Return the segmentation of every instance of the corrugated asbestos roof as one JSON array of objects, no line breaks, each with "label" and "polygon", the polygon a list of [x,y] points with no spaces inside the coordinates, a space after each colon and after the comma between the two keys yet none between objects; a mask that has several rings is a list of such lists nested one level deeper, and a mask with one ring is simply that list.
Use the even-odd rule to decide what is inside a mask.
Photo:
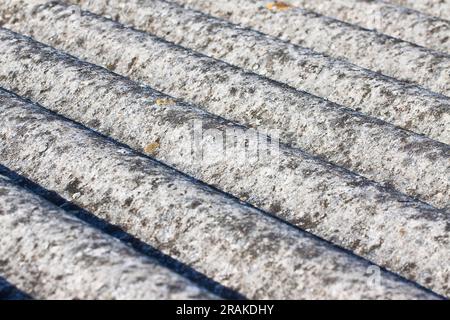
[{"label": "corrugated asbestos roof", "polygon": [[40,0],[13,0],[0,2],[0,298],[81,299],[206,299],[229,298],[270,299],[433,299],[450,297],[450,24],[450,1],[285,0],[277,2],[261,0],[129,0],[71,0],[63,2]]}]

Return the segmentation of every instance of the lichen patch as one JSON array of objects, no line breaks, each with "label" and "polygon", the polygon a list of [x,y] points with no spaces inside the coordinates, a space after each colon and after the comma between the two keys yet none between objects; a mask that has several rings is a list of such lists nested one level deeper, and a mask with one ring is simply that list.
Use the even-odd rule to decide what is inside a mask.
[{"label": "lichen patch", "polygon": [[158,149],[159,149],[160,145],[159,141],[156,141],[149,144],[144,148],[144,152],[148,154],[155,154]]},{"label": "lichen patch", "polygon": [[279,1],[275,1],[275,2],[268,3],[266,6],[267,9],[274,11],[282,11],[287,10],[293,7],[289,4],[284,2]]},{"label": "lichen patch", "polygon": [[173,99],[167,98],[160,98],[156,99],[156,104],[159,106],[164,106],[171,105],[175,104],[175,101]]}]

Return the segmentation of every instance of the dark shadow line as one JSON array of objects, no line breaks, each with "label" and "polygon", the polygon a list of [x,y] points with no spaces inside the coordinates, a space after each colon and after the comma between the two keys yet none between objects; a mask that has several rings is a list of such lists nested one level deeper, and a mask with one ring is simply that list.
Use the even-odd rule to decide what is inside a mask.
[{"label": "dark shadow line", "polygon": [[0,301],[13,300],[32,300],[33,298],[28,294],[19,289],[2,277],[0,277]]},{"label": "dark shadow line", "polygon": [[[32,192],[59,207],[69,214],[74,216],[105,233],[119,240],[132,248],[142,254],[157,261],[162,265],[188,279],[199,286],[204,288],[220,297],[220,298],[234,300],[246,300],[245,296],[231,289],[226,287],[183,263],[165,254],[146,243],[131,235],[119,227],[111,224],[65,199],[55,192],[46,189],[0,164],[0,173],[14,181],[18,185]],[[0,279],[0,300],[2,297],[2,284]]]}]

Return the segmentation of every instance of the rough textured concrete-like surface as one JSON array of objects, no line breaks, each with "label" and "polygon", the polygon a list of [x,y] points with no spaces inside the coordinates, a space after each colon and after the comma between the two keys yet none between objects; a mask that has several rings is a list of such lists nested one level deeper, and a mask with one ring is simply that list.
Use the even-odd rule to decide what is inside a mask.
[{"label": "rough textured concrete-like surface", "polygon": [[[450,21],[427,15],[417,11],[408,9],[400,6],[390,4],[384,1],[350,0],[286,0],[287,3],[304,8],[354,24],[370,29],[373,29],[388,35],[440,51],[450,53]],[[178,1],[203,1],[201,0],[175,0]],[[259,1],[257,0],[246,0],[249,1]]]},{"label": "rough textured concrete-like surface", "polygon": [[193,181],[173,170],[87,130],[6,93],[1,93],[0,137],[6,142],[0,146],[0,160],[11,168],[86,208],[159,249],[252,298],[314,298],[319,299],[342,298],[434,298],[430,294],[385,272],[380,273],[380,281],[370,281],[367,276],[368,263],[251,208]]},{"label": "rough textured concrete-like surface", "polygon": [[387,0],[386,2],[395,4],[407,7],[435,16],[440,17],[444,19],[450,20],[450,0]]},{"label": "rough textured concrete-like surface", "polygon": [[28,191],[19,187],[6,177],[0,174],[0,274],[35,298],[44,299],[204,299],[213,297],[173,272],[147,258],[141,257],[130,248],[95,229],[68,215],[62,210]]},{"label": "rough textured concrete-like surface", "polygon": [[83,7],[96,12],[109,15],[123,22],[128,23],[166,39],[238,66],[286,83],[294,87],[358,110],[416,132],[423,133],[443,142],[448,142],[450,138],[450,108],[448,98],[433,94],[418,87],[407,86],[394,80],[344,62],[332,59],[253,31],[239,28],[221,20],[160,1],[121,1],[117,0],[105,1],[99,0],[92,3],[82,1]]},{"label": "rough textured concrete-like surface", "polygon": [[[449,222],[446,214],[370,182],[349,172],[323,162],[300,151],[280,146],[268,145],[268,156],[251,160],[241,161],[240,157],[259,142],[258,138],[245,135],[245,129],[162,95],[95,66],[85,63],[3,29],[1,39],[1,83],[9,88],[17,91],[55,111],[85,124],[194,176],[314,233],[440,292],[448,292],[447,282],[440,278],[448,277],[448,235],[446,230]],[[188,147],[191,141],[181,139],[194,136],[196,128],[190,125],[194,120],[201,121],[203,127],[220,133],[233,131],[239,142],[226,140],[226,154],[222,153],[215,142],[208,139],[202,141],[204,158],[196,158]],[[42,168],[47,180],[46,161],[34,159],[32,167]],[[25,155],[6,154],[7,162],[19,163]],[[91,189],[89,184],[76,182],[76,190]],[[57,171],[66,169],[57,167],[53,179],[62,179]],[[73,191],[74,195],[80,193],[91,200],[89,195],[81,191]],[[142,203],[138,203],[130,209],[137,210]],[[71,184],[73,179],[67,178],[65,183]],[[171,102],[166,104],[157,103],[162,100]],[[62,157],[52,154],[56,160]],[[113,175],[109,180],[116,181]]]},{"label": "rough textured concrete-like surface", "polygon": [[[331,18],[326,17],[295,7],[289,7],[283,11],[275,7],[271,9],[267,8],[268,0],[233,0],[225,1],[203,0],[173,0],[181,4],[188,4],[189,6],[242,25],[251,27],[268,34],[337,58],[345,59],[357,65],[406,81],[411,81],[442,94],[450,95],[450,56],[442,52],[434,51],[372,31]],[[329,4],[334,7],[343,1],[312,1],[318,5]],[[446,37],[450,36],[448,31]]]},{"label": "rough textured concrete-like surface", "polygon": [[[223,63],[180,48],[149,35],[126,28],[114,22],[86,13],[81,16],[68,10],[66,6],[55,5],[50,8],[42,7],[20,25],[15,24],[16,31],[32,35],[36,38],[78,56],[144,82],[161,91],[199,104],[210,112],[258,129],[279,130],[281,138],[288,143],[324,157],[328,160],[377,181],[391,185],[401,191],[438,207],[444,207],[450,200],[450,147],[395,128],[390,125],[358,114],[310,95],[297,91]],[[38,68],[30,69],[28,56],[22,66],[15,66],[3,58],[3,62],[11,67],[2,69],[5,77],[15,70],[23,70],[23,73],[15,72],[16,87],[22,86],[22,92],[32,92],[29,88],[35,85],[34,78],[46,73]],[[58,93],[58,85],[50,88]],[[176,68],[176,72],[166,72],[172,68]],[[52,103],[47,99],[41,103]],[[41,96],[33,96],[37,101]],[[16,56],[11,53],[11,60]],[[369,155],[365,150],[372,150]]]}]

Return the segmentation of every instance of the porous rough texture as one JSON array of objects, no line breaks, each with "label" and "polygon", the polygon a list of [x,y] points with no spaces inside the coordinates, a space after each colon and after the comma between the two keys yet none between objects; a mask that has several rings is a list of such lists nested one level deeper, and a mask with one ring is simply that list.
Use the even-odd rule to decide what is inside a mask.
[{"label": "porous rough texture", "polygon": [[[261,141],[261,137],[249,134],[244,128],[158,93],[98,67],[85,63],[6,30],[2,30],[0,46],[1,58],[1,83],[57,112],[110,136],[267,211],[382,265],[438,291],[446,293],[449,273],[448,230],[449,219],[447,214],[376,184],[345,170],[324,162],[301,151],[274,144],[268,144],[263,157],[246,157],[246,153]],[[222,136],[231,131],[235,135],[230,139],[225,135],[225,150],[205,133],[198,143],[189,138],[199,134],[197,124]],[[33,158],[29,165],[48,176],[49,159],[60,159],[61,155],[49,154],[45,157]],[[74,194],[91,199],[91,183],[77,182]],[[5,160],[17,166],[25,154],[6,153]],[[66,168],[55,167],[51,179],[60,179]],[[202,146],[202,154],[190,146],[196,143]],[[143,204],[137,203],[130,209],[139,210]],[[108,181],[116,181],[117,177],[109,176]],[[109,200],[105,206],[115,206]],[[88,166],[89,161],[78,160]],[[69,178],[66,183],[75,183]]]},{"label": "porous rough texture", "polygon": [[440,17],[444,19],[450,20],[450,0],[388,0],[384,2],[386,2],[395,4],[411,8],[431,15]]},{"label": "porous rough texture", "polygon": [[[390,185],[401,191],[438,207],[444,207],[450,202],[450,147],[396,128],[381,121],[367,117],[308,94],[295,90],[221,62],[173,45],[153,36],[132,30],[112,21],[87,13],[79,15],[66,6],[53,4],[36,9],[33,14],[20,25],[14,24],[16,30],[88,60],[144,82],[161,91],[198,104],[210,112],[252,127],[269,132],[276,130],[282,140],[289,144],[303,149],[379,182]],[[32,92],[37,79],[48,74],[46,69],[30,68],[28,55],[14,66],[10,61],[20,57],[10,50],[2,60],[5,66],[1,72],[9,87],[13,85],[21,92]],[[38,86],[34,88],[37,94],[30,96],[44,104],[52,104],[48,89],[59,93],[68,83],[56,81],[60,83],[44,90]],[[15,75],[14,84],[9,82],[7,76]],[[41,90],[47,96],[47,100],[41,100]],[[166,72],[172,68],[174,72]]]},{"label": "porous rough texture", "polygon": [[7,177],[0,174],[0,274],[22,290],[39,299],[205,299],[214,297],[177,274],[161,266],[156,262],[141,256],[123,244],[75,218],[68,215],[61,209],[18,186]]},{"label": "porous rough texture", "polygon": [[332,59],[275,38],[271,38],[252,30],[237,28],[236,26],[200,13],[184,9],[177,5],[158,1],[121,1],[117,0],[88,2],[81,0],[82,7],[103,14],[108,14],[121,22],[130,24],[168,40],[203,53],[210,56],[288,84],[296,88],[319,96],[395,124],[409,130],[425,134],[439,141],[448,142],[450,138],[450,106],[448,98],[426,91],[419,87],[411,86],[341,61]]},{"label": "porous rough texture", "polygon": [[370,277],[370,264],[318,239],[219,193],[151,159],[138,154],[72,122],[63,119],[23,100],[2,91],[0,97],[0,136],[5,143],[0,145],[0,161],[12,169],[69,199],[153,246],[251,298],[294,299],[391,299],[436,298],[433,295],[388,273],[378,270],[378,277]]},{"label": "porous rough texture", "polygon": [[[401,80],[414,82],[436,92],[450,95],[450,57],[445,51],[441,52],[435,51],[373,31],[349,24],[342,21],[320,15],[294,6],[281,10],[276,7],[269,9],[271,1],[263,0],[233,0],[225,1],[203,0],[173,0],[176,2],[211,14],[254,29],[304,47],[310,48],[336,58],[345,59],[352,63]],[[327,7],[320,12],[329,16],[335,11],[327,11],[328,7],[339,6],[343,1],[323,1],[311,0],[311,6]],[[447,47],[450,43],[449,37],[450,31],[446,30]],[[381,20],[390,22],[394,21],[388,17]],[[365,3],[374,3],[374,1],[361,1],[361,5]],[[361,11],[355,10],[355,15]],[[407,29],[412,35],[411,29]]]},{"label": "porous rough texture", "polygon": [[[354,24],[370,29],[373,29],[385,34],[425,47],[431,48],[443,52],[450,53],[450,21],[424,14],[420,12],[403,7],[387,3],[386,1],[372,0],[373,1],[361,0],[286,0],[286,2],[294,6],[304,8]],[[177,1],[204,1],[202,0],[174,0]],[[260,1],[258,0],[243,0],[246,1]],[[266,3],[270,1],[264,0]]]}]

